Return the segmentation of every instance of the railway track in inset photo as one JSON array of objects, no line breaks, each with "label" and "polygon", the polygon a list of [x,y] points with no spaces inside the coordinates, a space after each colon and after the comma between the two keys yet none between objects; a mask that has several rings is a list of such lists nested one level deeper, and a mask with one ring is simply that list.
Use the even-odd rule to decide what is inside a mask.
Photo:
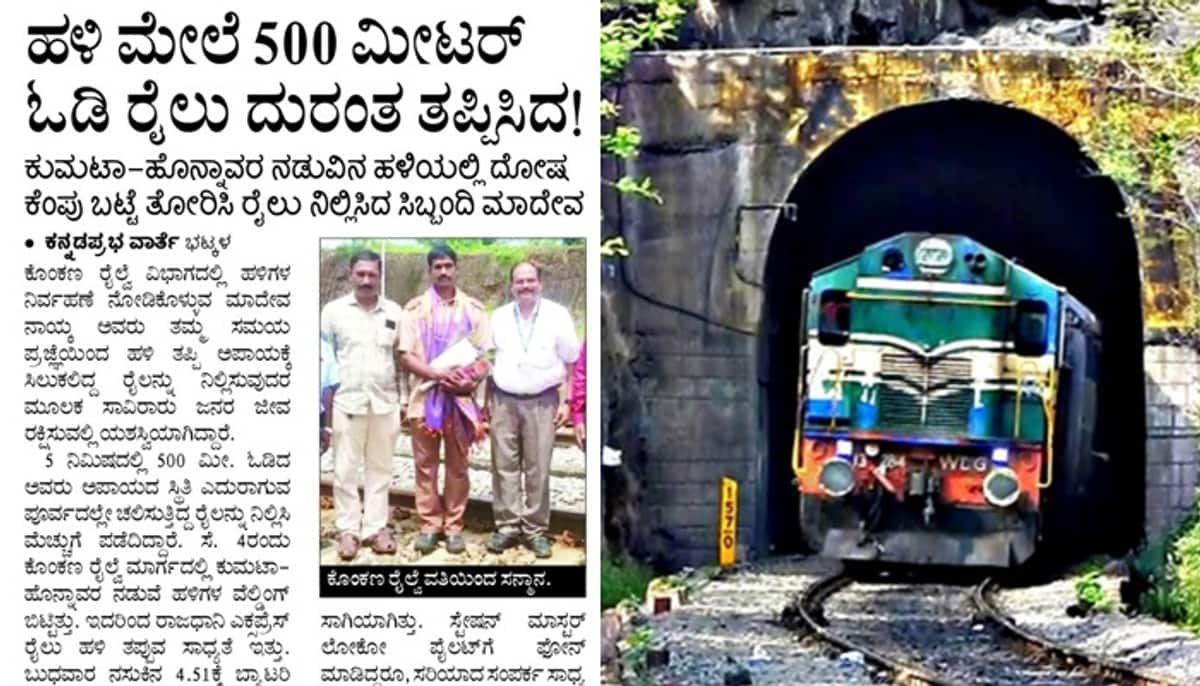
[{"label": "railway track in inset photo", "polygon": [[[572,437],[561,431],[555,442],[550,475],[551,505],[549,534],[552,544],[552,554],[550,560],[540,560],[522,546],[497,554],[486,551],[485,544],[494,529],[490,451],[487,442],[475,446],[468,456],[470,493],[463,518],[466,552],[460,555],[452,555],[441,546],[431,554],[420,554],[413,550],[412,545],[421,527],[415,516],[414,481],[415,468],[409,439],[404,435],[397,442],[393,457],[393,479],[389,492],[391,515],[388,523],[396,538],[397,549],[394,555],[375,554],[364,546],[353,564],[529,565],[534,564],[583,564],[586,532],[586,468],[584,454],[573,443]],[[320,486],[321,506],[321,563],[328,565],[346,564],[337,556],[332,504],[333,489],[332,456],[326,454],[327,461],[322,466]]]},{"label": "railway track in inset photo", "polygon": [[1086,654],[1024,631],[1004,615],[991,599],[996,583],[989,579],[977,584],[916,583],[864,581],[842,572],[823,578],[793,600],[784,613],[795,620],[788,623],[845,653],[858,653],[868,663],[887,671],[892,683],[943,686],[1059,686],[1092,685],[1183,686],[1181,682],[1151,676],[1103,658]]}]

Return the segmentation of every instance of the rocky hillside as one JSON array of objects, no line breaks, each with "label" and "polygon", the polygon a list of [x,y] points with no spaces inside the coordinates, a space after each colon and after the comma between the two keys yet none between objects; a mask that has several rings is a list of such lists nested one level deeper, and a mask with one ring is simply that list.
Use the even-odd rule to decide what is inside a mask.
[{"label": "rocky hillside", "polygon": [[1097,42],[1104,30],[1105,0],[699,0],[696,11],[685,23],[680,33],[682,47],[701,48],[793,47],[841,45],[967,45],[1023,47],[1079,46]]}]

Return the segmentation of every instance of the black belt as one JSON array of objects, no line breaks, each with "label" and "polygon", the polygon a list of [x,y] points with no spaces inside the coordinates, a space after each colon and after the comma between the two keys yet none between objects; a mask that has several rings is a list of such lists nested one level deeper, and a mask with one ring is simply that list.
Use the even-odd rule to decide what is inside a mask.
[{"label": "black belt", "polygon": [[509,392],[502,389],[497,385],[493,384],[493,388],[498,394],[517,399],[532,399],[539,398],[552,392],[554,392],[557,396],[557,385],[549,387],[539,392],[528,394],[521,394]]}]

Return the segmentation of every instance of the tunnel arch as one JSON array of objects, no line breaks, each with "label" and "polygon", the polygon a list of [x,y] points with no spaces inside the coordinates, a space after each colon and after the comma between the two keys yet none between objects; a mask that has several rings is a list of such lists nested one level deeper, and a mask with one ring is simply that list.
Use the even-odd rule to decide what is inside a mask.
[{"label": "tunnel arch", "polygon": [[1117,550],[1135,544],[1142,534],[1145,490],[1145,403],[1142,302],[1137,240],[1116,185],[1100,172],[1074,138],[1051,122],[1018,108],[974,100],[944,100],[892,109],[867,120],[838,138],[803,170],[786,200],[798,207],[794,221],[782,212],[771,236],[763,274],[764,295],[756,358],[759,393],[761,505],[758,514],[760,554],[799,550],[798,503],[789,463],[795,424],[798,365],[800,295],[812,271],[857,253],[866,245],[904,231],[965,233],[1064,287],[1093,310],[1104,326],[1097,443],[1116,463],[1120,495],[1107,538]]}]

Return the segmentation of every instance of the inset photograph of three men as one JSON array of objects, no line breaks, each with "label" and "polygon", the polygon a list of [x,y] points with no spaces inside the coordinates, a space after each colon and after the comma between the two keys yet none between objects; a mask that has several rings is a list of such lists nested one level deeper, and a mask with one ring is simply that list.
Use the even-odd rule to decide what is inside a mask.
[{"label": "inset photograph of three men", "polygon": [[[320,249],[320,557],[323,595],[518,595],[493,587],[508,582],[526,585],[519,595],[577,595],[583,594],[585,512],[586,248],[583,239],[322,239]],[[378,586],[383,573],[387,593],[352,591],[352,587]],[[537,580],[508,568],[545,567]],[[439,583],[457,586],[452,590],[431,588]]]}]

